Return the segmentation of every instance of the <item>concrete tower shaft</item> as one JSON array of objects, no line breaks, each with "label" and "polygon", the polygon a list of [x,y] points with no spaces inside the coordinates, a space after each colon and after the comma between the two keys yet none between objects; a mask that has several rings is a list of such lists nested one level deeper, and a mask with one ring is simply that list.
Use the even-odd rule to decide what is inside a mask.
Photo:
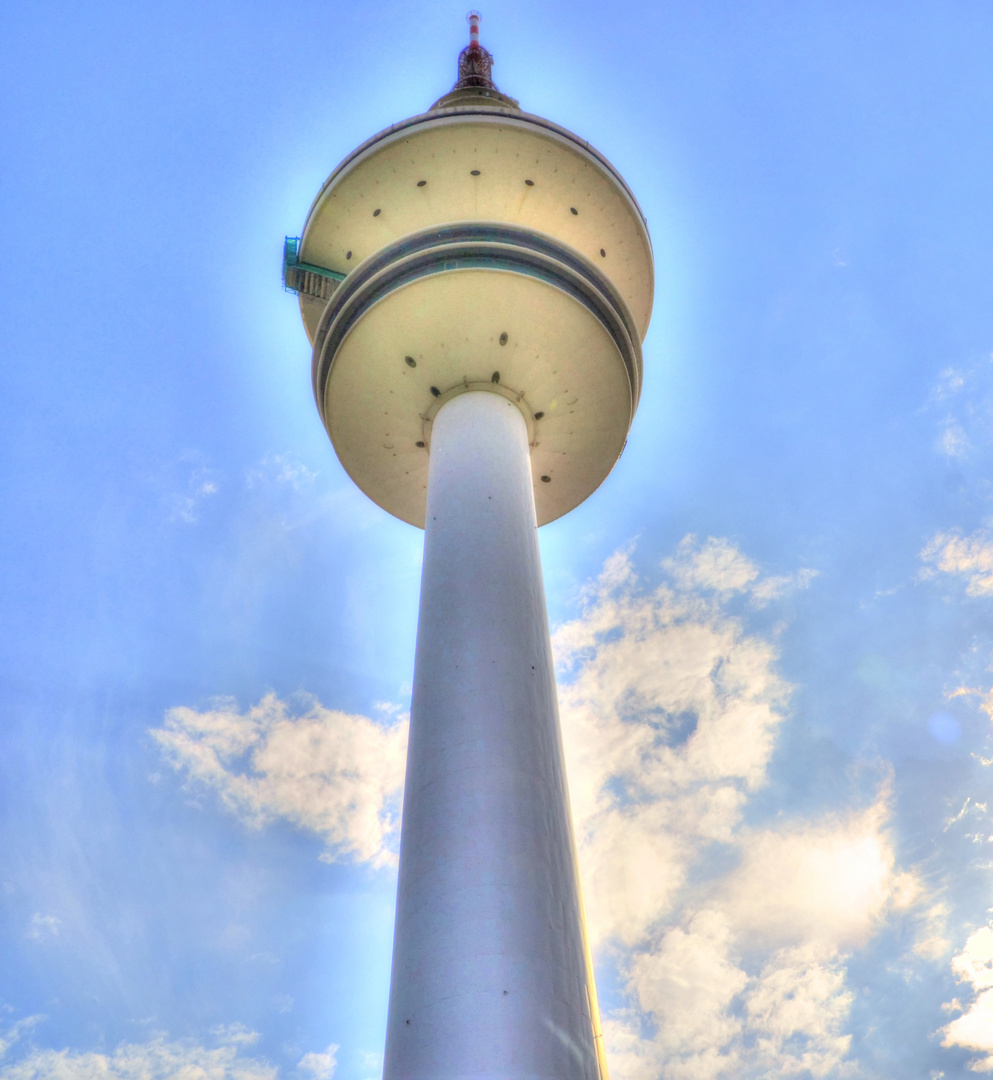
[{"label": "concrete tower shaft", "polygon": [[431,462],[421,601],[403,815],[401,855],[384,1080],[453,1080],[457,1077],[598,1080],[598,1023],[576,867],[534,512],[527,426],[514,403],[489,392],[469,392],[450,400],[438,413]]}]

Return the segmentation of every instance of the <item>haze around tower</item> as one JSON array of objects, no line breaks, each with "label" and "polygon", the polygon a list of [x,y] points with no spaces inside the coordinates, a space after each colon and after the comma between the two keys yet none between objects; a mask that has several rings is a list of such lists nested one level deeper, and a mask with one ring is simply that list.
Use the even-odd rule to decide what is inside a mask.
[{"label": "haze around tower", "polygon": [[[736,5],[706,2],[688,7],[498,4],[484,11],[483,35],[500,89],[602,149],[636,192],[651,227],[658,280],[640,409],[620,463],[587,503],[540,533],[609,1060],[615,1080],[767,1076],[961,1078],[991,1071],[989,861],[991,524],[990,205],[991,14],[983,5]],[[205,5],[6,5],[0,13],[3,483],[0,774],[0,1078],[108,1077],[377,1078],[384,1030],[400,789],[422,538],[360,495],[337,464],[313,407],[297,304],[274,281],[280,243],[335,163],[371,132],[427,107],[451,87],[465,34],[461,8],[219,2]]]}]

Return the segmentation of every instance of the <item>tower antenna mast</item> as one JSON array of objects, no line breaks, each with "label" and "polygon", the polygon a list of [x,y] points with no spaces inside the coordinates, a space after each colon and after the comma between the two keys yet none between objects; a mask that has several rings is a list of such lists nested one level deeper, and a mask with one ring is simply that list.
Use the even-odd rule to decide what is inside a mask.
[{"label": "tower antenna mast", "polygon": [[476,11],[470,11],[466,17],[470,30],[470,44],[460,52],[458,64],[458,79],[455,88],[481,87],[495,89],[492,79],[493,56],[479,44],[479,24],[482,16]]}]

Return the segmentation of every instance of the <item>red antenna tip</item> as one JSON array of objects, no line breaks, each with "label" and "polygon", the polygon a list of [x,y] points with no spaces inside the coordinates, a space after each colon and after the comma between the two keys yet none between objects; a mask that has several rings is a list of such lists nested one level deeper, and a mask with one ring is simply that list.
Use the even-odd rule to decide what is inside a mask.
[{"label": "red antenna tip", "polygon": [[495,91],[491,76],[493,58],[479,43],[479,24],[481,17],[477,11],[470,11],[466,17],[470,27],[470,43],[462,51],[459,57],[459,76],[455,89],[476,87]]}]

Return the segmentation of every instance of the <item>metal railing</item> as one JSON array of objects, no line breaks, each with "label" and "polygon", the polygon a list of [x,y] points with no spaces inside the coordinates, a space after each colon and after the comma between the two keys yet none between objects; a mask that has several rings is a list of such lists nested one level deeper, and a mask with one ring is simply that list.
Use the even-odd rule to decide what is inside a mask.
[{"label": "metal railing", "polygon": [[340,282],[344,280],[346,274],[299,260],[300,238],[286,236],[284,243],[282,274],[283,287],[287,291],[327,300]]}]

